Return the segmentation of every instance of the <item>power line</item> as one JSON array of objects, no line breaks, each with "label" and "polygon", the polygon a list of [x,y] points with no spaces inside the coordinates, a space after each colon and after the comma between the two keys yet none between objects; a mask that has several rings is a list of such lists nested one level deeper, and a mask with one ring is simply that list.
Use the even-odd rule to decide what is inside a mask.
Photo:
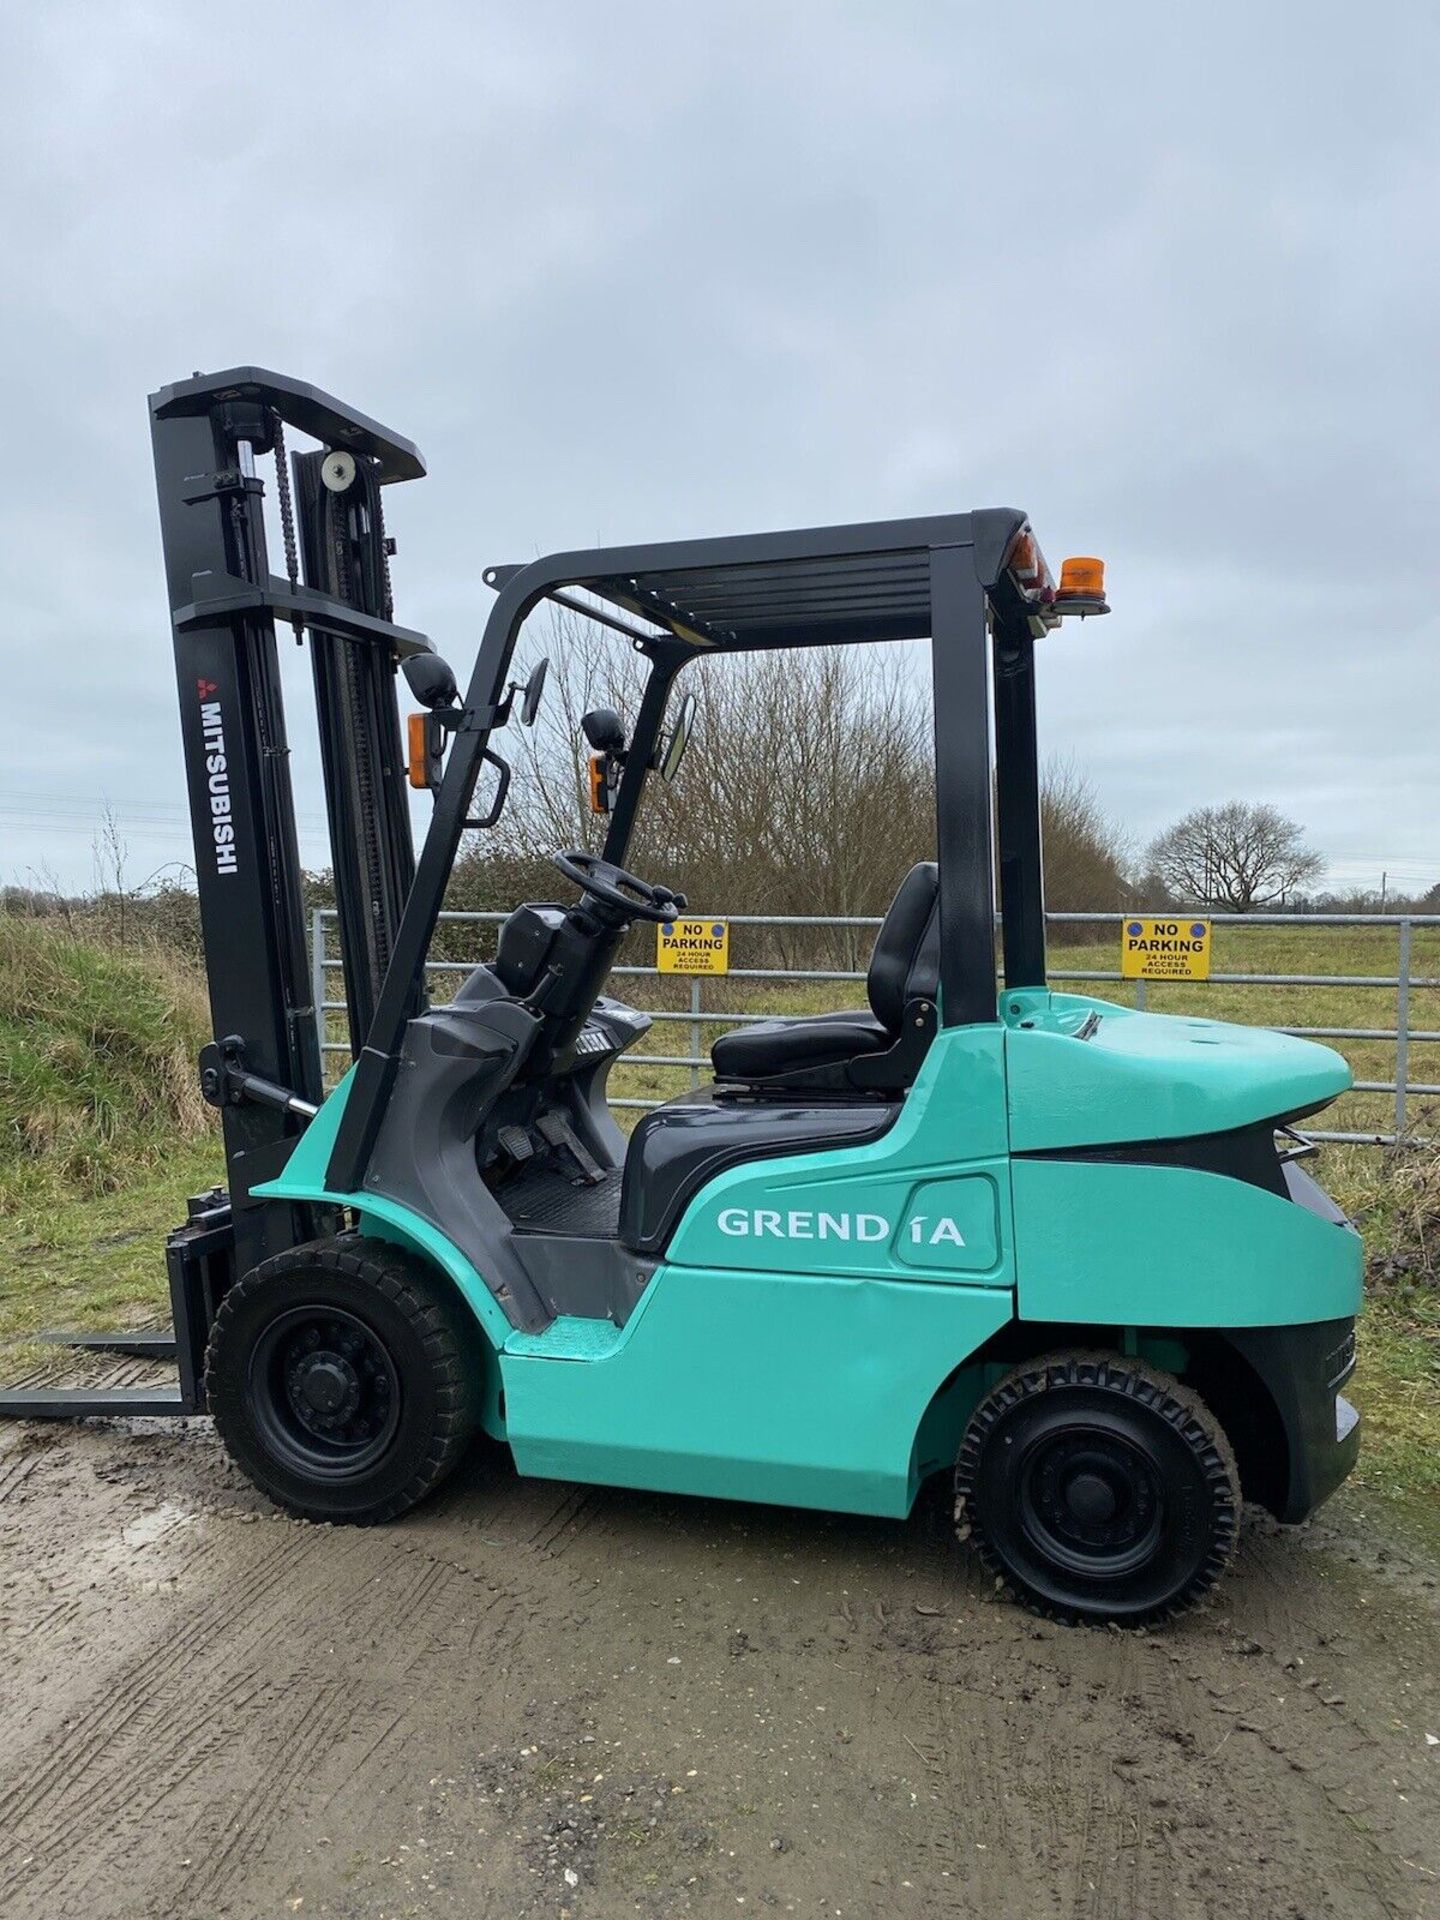
[{"label": "power line", "polygon": [[[99,828],[107,811],[113,814],[121,830],[162,829],[190,830],[189,812],[182,806],[167,807],[156,802],[134,805],[72,804],[62,801],[21,802],[17,797],[0,796],[0,824],[19,828],[42,827],[62,833],[92,833]],[[304,832],[321,833],[326,831],[325,817],[314,813],[297,814],[297,823]]]}]

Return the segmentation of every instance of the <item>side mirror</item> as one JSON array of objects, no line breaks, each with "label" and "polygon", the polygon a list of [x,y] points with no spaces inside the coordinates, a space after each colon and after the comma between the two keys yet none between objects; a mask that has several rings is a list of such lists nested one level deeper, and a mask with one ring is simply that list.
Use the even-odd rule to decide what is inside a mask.
[{"label": "side mirror", "polygon": [[684,758],[692,734],[697,704],[696,694],[686,694],[676,722],[660,754],[658,768],[661,778],[667,783],[673,780]]},{"label": "side mirror", "polygon": [[617,757],[624,754],[627,742],[624,725],[619,714],[612,709],[603,708],[586,712],[581,721],[582,730],[589,745],[595,752]]},{"label": "side mirror", "polygon": [[541,659],[530,676],[523,690],[520,712],[521,723],[526,727],[533,727],[537,718],[548,673],[549,661],[548,656]]},{"label": "side mirror", "polygon": [[413,654],[402,662],[402,670],[413,695],[420,705],[432,709],[453,705],[458,700],[458,688],[453,670],[442,657],[434,653]]}]

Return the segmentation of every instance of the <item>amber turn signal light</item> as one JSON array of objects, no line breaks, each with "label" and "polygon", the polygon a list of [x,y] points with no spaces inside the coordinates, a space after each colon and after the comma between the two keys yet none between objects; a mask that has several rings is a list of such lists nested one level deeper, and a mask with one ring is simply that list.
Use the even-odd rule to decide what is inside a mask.
[{"label": "amber turn signal light", "polygon": [[608,784],[608,756],[602,753],[590,755],[588,765],[590,810],[596,814],[607,814],[610,810]]},{"label": "amber turn signal light", "polygon": [[413,713],[408,716],[407,727],[407,761],[408,781],[412,788],[424,790],[430,787],[429,768],[429,746],[427,734],[428,715],[424,713]]}]

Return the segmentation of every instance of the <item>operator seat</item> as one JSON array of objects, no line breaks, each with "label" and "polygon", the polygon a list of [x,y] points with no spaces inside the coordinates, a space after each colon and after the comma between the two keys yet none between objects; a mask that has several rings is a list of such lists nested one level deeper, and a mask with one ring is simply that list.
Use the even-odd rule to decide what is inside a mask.
[{"label": "operator seat", "polygon": [[[770,1083],[841,1090],[847,1083],[845,1070],[851,1063],[891,1053],[901,1040],[907,1003],[923,1000],[933,1016],[939,986],[938,867],[934,862],[917,863],[900,885],[877,937],[866,976],[869,1009],[756,1022],[725,1034],[713,1042],[712,1060],[717,1081],[757,1087]],[[894,1066],[894,1091],[908,1084],[913,1075],[913,1053],[903,1048]],[[885,1074],[877,1061],[856,1078],[877,1091],[888,1088]]]}]

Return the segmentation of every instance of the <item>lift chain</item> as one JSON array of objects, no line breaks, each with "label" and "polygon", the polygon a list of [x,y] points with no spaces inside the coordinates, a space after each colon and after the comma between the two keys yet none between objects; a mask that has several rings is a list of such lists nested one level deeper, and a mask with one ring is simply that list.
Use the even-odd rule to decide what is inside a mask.
[{"label": "lift chain", "polygon": [[376,530],[381,565],[383,602],[382,615],[387,622],[394,622],[394,609],[390,562],[395,543],[385,534],[383,506],[380,489],[375,487],[375,500]]},{"label": "lift chain", "polygon": [[[273,445],[277,482],[277,494],[285,551],[287,576],[292,588],[298,588],[300,575],[292,495],[283,421],[278,411],[272,409]],[[298,643],[303,637],[305,623],[298,611],[290,616]]]}]

